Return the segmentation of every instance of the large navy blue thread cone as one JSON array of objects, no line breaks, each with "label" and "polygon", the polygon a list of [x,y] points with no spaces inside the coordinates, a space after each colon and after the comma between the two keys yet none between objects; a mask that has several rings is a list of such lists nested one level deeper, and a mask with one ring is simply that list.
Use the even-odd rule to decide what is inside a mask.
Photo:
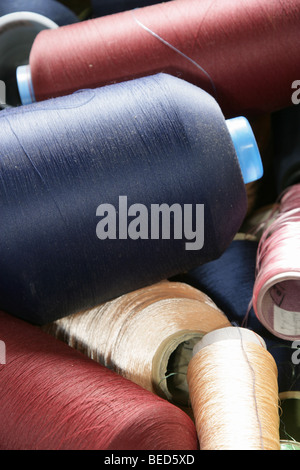
[{"label": "large navy blue thread cone", "polygon": [[[231,139],[227,124],[217,103],[210,95],[198,88],[177,78],[163,74],[153,76],[91,90],[86,90],[64,97],[4,111],[0,115],[0,221],[0,308],[10,313],[34,323],[44,324],[80,310],[89,308],[125,293],[170,277],[219,257],[230,243],[241,225],[247,210],[247,199],[244,181],[235,147],[243,144]],[[96,235],[96,227],[99,220],[95,213],[99,205],[110,204],[117,208],[120,196],[127,196],[129,206],[140,203],[150,210],[152,204],[166,204],[170,207],[174,204],[204,205],[204,246],[196,251],[186,249],[186,239],[118,239],[100,240]],[[251,158],[248,165],[252,172]]]}]

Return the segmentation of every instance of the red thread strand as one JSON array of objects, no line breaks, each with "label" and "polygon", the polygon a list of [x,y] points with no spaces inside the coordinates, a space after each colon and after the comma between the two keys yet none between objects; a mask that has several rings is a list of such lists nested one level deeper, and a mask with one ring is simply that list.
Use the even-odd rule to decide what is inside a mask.
[{"label": "red thread strand", "polygon": [[6,364],[0,366],[0,450],[197,450],[198,444],[194,423],[182,410],[100,365],[63,343],[48,335],[35,326],[0,312],[0,333],[2,341],[6,343],[7,358]]},{"label": "red thread strand", "polygon": [[264,112],[271,112],[291,104],[291,84],[300,74],[300,50],[299,46],[300,2],[296,0],[281,1],[277,0],[223,0],[219,2],[208,0],[176,0],[86,21],[77,24],[64,26],[52,31],[42,31],[37,37],[31,50],[30,63],[35,94],[38,101],[52,97],[68,94],[81,88],[93,88],[111,83],[156,73],[161,71],[178,76],[202,88],[214,96],[214,86],[219,103],[226,117],[240,114],[253,115]]}]

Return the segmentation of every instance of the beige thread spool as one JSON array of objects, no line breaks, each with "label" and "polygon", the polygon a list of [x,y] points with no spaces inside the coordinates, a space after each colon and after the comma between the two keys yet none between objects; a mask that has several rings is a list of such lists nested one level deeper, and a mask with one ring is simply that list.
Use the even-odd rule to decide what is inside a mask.
[{"label": "beige thread spool", "polygon": [[266,349],[263,339],[250,330],[234,327],[231,327],[209,333],[194,347],[194,355],[189,364],[187,378],[191,402],[201,450],[280,450],[277,369],[275,361]]},{"label": "beige thread spool", "polygon": [[207,296],[191,286],[178,282],[164,281],[122,296],[114,300],[101,305],[95,309],[66,317],[46,326],[44,330],[90,357],[132,381],[182,407],[188,407],[189,401],[186,374],[193,347],[207,332],[230,325],[226,317]]}]

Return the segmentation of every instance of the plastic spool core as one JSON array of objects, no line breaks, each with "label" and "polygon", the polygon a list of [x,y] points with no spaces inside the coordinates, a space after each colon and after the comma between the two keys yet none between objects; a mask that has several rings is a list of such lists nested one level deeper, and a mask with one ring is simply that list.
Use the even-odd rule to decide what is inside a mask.
[{"label": "plastic spool core", "polygon": [[6,93],[8,104],[14,105],[18,105],[20,100],[16,78],[16,70],[18,66],[28,64],[30,52],[35,38],[39,32],[45,29],[54,29],[58,27],[56,23],[42,15],[31,12],[22,11],[8,14],[0,17],[0,79],[6,84]]},{"label": "plastic spool core", "polygon": [[[272,277],[261,287],[257,297],[256,307],[257,315],[262,324],[274,335],[290,341],[300,339],[300,311],[299,306],[300,294],[298,294],[297,298],[294,302],[294,307],[292,310],[291,306],[285,308],[284,298],[280,297],[281,284],[283,287],[283,283],[288,283],[290,292],[300,293],[300,278],[299,273],[291,271],[293,272],[285,272]],[[287,296],[291,299],[291,294]]]},{"label": "plastic spool core", "polygon": [[159,347],[153,359],[153,381],[159,395],[168,400],[179,405],[185,406],[189,406],[189,397],[188,386],[186,377],[188,364],[193,354],[193,348],[205,334],[189,331],[181,331],[180,334],[177,333],[167,338]]},{"label": "plastic spool core", "polygon": [[226,124],[232,140],[238,159],[245,184],[247,184],[259,180],[263,175],[263,166],[258,146],[253,131],[249,122],[245,117],[241,116],[226,120]]},{"label": "plastic spool core", "polygon": [[208,333],[203,337],[201,341],[196,344],[193,350],[194,357],[199,351],[208,346],[217,342],[227,340],[239,340],[245,342],[249,342],[257,344],[266,349],[267,349],[265,341],[257,334],[250,330],[243,328],[236,327],[232,326],[213,331]]}]

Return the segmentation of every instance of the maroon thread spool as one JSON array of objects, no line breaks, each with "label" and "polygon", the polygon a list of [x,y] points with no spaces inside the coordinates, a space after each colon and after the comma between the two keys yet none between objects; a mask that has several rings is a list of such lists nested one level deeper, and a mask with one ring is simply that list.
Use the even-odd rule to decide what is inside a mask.
[{"label": "maroon thread spool", "polygon": [[0,312],[1,338],[6,347],[6,364],[0,365],[0,397],[2,405],[0,409],[0,450],[196,450],[198,446],[195,428],[191,419],[180,409],[98,364],[82,354],[30,324]]},{"label": "maroon thread spool", "polygon": [[[263,4],[257,0],[224,0],[218,3],[207,0],[177,0],[158,4],[61,27],[54,31],[44,31],[39,34],[32,47],[29,67],[18,69],[17,75],[21,93],[24,86],[29,90],[29,101],[39,101],[52,97],[69,94],[81,88],[93,88],[112,83],[162,72],[177,76],[198,86],[214,96],[226,117],[272,112],[291,104],[292,82],[300,76],[300,50],[299,46],[300,2],[296,0],[288,0],[283,3],[276,0],[269,0]],[[22,97],[23,105],[28,101]]]}]

